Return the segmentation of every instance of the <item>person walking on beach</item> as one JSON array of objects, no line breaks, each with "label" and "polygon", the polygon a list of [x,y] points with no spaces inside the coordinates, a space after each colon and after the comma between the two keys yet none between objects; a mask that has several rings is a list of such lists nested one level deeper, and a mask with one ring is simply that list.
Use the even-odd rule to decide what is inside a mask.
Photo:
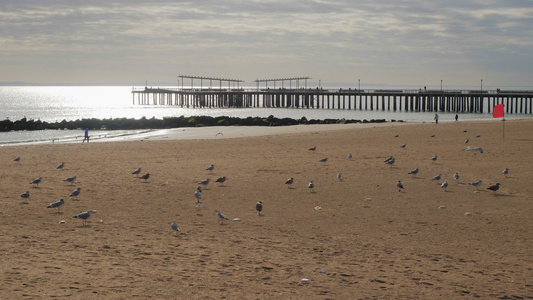
[{"label": "person walking on beach", "polygon": [[88,143],[89,141],[89,132],[88,128],[86,128],[85,133],[84,139],[82,143],[86,142],[85,141],[86,139]]},{"label": "person walking on beach", "polygon": [[459,121],[458,120],[459,117],[457,113],[455,116],[455,121]]},{"label": "person walking on beach", "polygon": [[434,117],[435,123],[436,124],[438,124],[438,121],[439,117],[437,113],[436,113]]}]

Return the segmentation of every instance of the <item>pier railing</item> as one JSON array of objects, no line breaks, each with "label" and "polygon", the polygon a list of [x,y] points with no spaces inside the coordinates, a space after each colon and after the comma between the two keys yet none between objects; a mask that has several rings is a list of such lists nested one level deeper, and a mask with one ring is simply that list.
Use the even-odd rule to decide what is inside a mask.
[{"label": "pier railing", "polygon": [[161,105],[200,108],[237,108],[241,107],[296,108],[368,110],[411,111],[434,112],[480,113],[489,112],[497,104],[505,104],[505,110],[509,113],[532,114],[533,98],[533,91],[495,90],[436,90],[414,89],[403,90],[399,89],[338,89],[306,88],[289,89],[285,88],[179,88],[145,88],[132,88],[133,103],[143,105]]}]

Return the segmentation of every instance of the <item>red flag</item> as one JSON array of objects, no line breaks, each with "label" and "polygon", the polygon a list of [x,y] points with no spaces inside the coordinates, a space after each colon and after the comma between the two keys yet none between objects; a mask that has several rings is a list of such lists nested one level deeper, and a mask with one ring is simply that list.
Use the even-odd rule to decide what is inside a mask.
[{"label": "red flag", "polygon": [[503,118],[504,116],[504,104],[501,104],[494,106],[492,114],[493,114],[493,118]]}]

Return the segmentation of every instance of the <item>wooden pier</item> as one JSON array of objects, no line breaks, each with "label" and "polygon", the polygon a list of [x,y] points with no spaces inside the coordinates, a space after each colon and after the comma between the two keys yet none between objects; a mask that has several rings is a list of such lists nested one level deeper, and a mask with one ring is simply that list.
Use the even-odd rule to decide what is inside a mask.
[{"label": "wooden pier", "polygon": [[525,114],[533,114],[533,91],[518,91],[490,90],[484,91],[466,90],[440,91],[426,90],[367,90],[347,89],[331,90],[302,88],[298,89],[279,88],[275,89],[211,89],[183,89],[146,88],[132,90],[133,104],[178,106],[182,108],[294,108],[321,109],[366,110],[423,112],[489,113],[495,105],[504,104],[506,113]]},{"label": "wooden pier", "polygon": [[[256,80],[257,88],[248,89],[231,87],[231,84],[243,82],[242,80],[224,79],[204,77],[186,76],[180,75],[182,82],[181,88],[141,88],[132,90],[133,104],[177,106],[184,108],[293,108],[320,109],[365,110],[424,112],[489,113],[495,105],[504,104],[506,113],[515,114],[533,114],[533,91],[498,90],[429,90],[351,89],[340,89],[336,90],[306,87],[308,77]],[[183,79],[190,79],[193,87],[193,79],[209,80],[211,84],[204,89],[203,82],[199,88],[183,88]],[[263,83],[273,82],[281,82],[281,87],[275,88],[260,88],[258,84]],[[219,87],[213,89],[212,80],[219,81]],[[305,87],[299,87],[299,80],[305,80]],[[228,88],[222,88],[222,82],[228,82]],[[292,80],[297,82],[295,88],[292,87]],[[289,89],[283,84],[288,81]]]}]

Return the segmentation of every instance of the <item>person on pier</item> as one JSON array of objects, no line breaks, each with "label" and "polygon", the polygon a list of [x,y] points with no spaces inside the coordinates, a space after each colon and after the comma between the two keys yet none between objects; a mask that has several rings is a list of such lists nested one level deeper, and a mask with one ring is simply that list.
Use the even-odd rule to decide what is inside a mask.
[{"label": "person on pier", "polygon": [[434,117],[435,123],[436,124],[438,124],[438,121],[439,117],[437,113],[436,113]]}]

